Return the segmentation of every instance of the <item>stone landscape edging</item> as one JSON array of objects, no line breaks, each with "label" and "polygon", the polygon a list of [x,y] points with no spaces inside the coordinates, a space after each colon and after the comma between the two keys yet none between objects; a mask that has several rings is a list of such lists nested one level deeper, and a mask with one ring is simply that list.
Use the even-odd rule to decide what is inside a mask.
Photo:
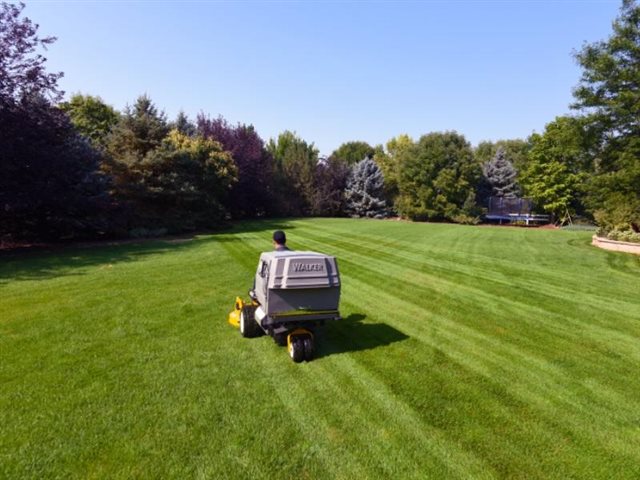
[{"label": "stone landscape edging", "polygon": [[621,241],[617,241],[593,235],[592,240],[592,245],[606,250],[622,252],[635,254],[640,256],[640,244]]}]

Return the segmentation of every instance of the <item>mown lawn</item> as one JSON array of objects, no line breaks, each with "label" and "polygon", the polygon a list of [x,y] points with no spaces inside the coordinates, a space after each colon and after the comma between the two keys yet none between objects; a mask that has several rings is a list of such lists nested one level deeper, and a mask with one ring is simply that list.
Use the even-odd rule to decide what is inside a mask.
[{"label": "mown lawn", "polygon": [[[338,219],[243,223],[231,231],[180,242],[163,241],[0,256],[0,478],[290,478],[294,479],[417,478],[581,478],[585,479],[640,478],[640,258],[591,248],[590,233]],[[235,296],[248,290],[260,251],[270,248],[270,233],[276,227],[285,228],[292,248],[317,250],[338,256],[343,281],[342,322],[327,326],[320,340],[318,359],[297,365],[270,338],[244,339],[225,322]]]}]

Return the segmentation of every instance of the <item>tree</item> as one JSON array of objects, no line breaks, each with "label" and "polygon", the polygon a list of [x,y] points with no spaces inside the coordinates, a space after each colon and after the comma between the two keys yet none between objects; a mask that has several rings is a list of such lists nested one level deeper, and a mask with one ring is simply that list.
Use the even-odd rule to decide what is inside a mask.
[{"label": "tree", "polygon": [[366,157],[352,167],[351,174],[348,180],[345,192],[346,206],[347,213],[354,217],[382,218],[387,215],[386,203],[383,198],[384,182],[383,174],[377,164],[370,157]]},{"label": "tree", "polygon": [[130,167],[135,177],[139,179],[138,188],[133,190],[137,217],[135,226],[153,229],[161,227],[176,231],[215,227],[225,218],[224,202],[233,184],[236,180],[237,171],[230,154],[224,151],[219,143],[200,137],[190,137],[176,130],[172,130],[158,148],[148,152],[144,159]]},{"label": "tree", "polygon": [[505,149],[499,147],[493,159],[483,165],[483,173],[486,179],[492,187],[492,194],[495,196],[511,198],[516,196],[517,192],[517,186],[516,179],[517,173],[512,164],[507,157]]},{"label": "tree", "polygon": [[322,160],[317,163],[314,175],[314,186],[313,199],[311,207],[311,214],[315,216],[343,216],[345,213],[345,203],[344,192],[346,188],[351,169],[346,163],[338,159],[330,157],[330,158]]},{"label": "tree", "polygon": [[98,154],[88,143],[78,136],[65,113],[52,106],[51,101],[58,100],[61,94],[56,85],[61,73],[47,73],[44,66],[46,59],[39,54],[35,54],[36,49],[50,44],[55,40],[51,37],[41,39],[37,34],[38,27],[27,18],[20,18],[24,5],[17,6],[3,3],[0,10],[0,236],[13,241],[34,240],[53,240],[104,233],[109,227],[106,222],[110,206],[105,188],[106,180],[98,170]]},{"label": "tree", "polygon": [[367,143],[362,141],[351,141],[342,144],[339,148],[332,153],[330,157],[336,158],[345,162],[350,165],[355,164],[367,157],[372,158],[375,153],[375,149]]},{"label": "tree", "polygon": [[529,140],[531,146],[527,168],[521,174],[521,182],[526,196],[531,197],[540,208],[560,219],[568,214],[583,213],[582,199],[583,187],[587,175],[593,168],[588,145],[591,142],[589,132],[585,127],[584,119],[569,117],[558,117],[553,121],[546,125],[544,133],[532,135]]},{"label": "tree", "polygon": [[640,232],[640,143],[637,139],[640,135],[640,7],[634,0],[623,0],[620,14],[613,24],[613,33],[607,40],[584,45],[581,50],[575,53],[575,58],[583,70],[579,85],[574,91],[575,102],[574,107],[582,110],[588,116],[590,128],[597,134],[596,169],[589,182],[587,204],[592,212],[597,212],[601,223],[609,223],[608,216],[617,218],[616,222],[620,223],[620,212],[628,211],[628,217],[623,222],[626,226]]},{"label": "tree", "polygon": [[398,189],[398,180],[400,171],[399,158],[401,152],[411,147],[414,143],[410,136],[402,134],[389,140],[386,144],[386,151],[382,149],[376,149],[373,159],[380,168],[383,174],[385,188],[385,196],[391,204],[394,204],[399,192]]},{"label": "tree", "polygon": [[159,146],[170,130],[164,112],[159,112],[147,94],[138,97],[133,107],[127,106],[124,113],[110,135],[107,142],[107,149],[112,158],[117,162],[131,163],[142,160],[148,153]]},{"label": "tree", "polygon": [[111,193],[118,201],[131,208],[139,211],[133,215],[140,221],[142,209],[142,205],[145,201],[146,195],[145,181],[140,164],[151,152],[160,146],[168,133],[168,127],[164,113],[159,112],[149,97],[145,95],[138,97],[133,107],[127,106],[118,123],[113,128],[106,141],[107,158],[103,164],[103,170],[112,177],[112,189]]},{"label": "tree", "polygon": [[30,98],[41,97],[55,103],[63,94],[58,88],[57,82],[63,76],[63,72],[51,73],[47,72],[45,68],[46,58],[35,52],[40,48],[46,49],[47,45],[55,43],[56,37],[39,37],[37,33],[39,26],[27,18],[20,18],[25,4],[16,5],[2,2],[0,12],[0,101],[4,103],[17,103]]},{"label": "tree", "polygon": [[530,145],[527,140],[519,139],[510,139],[506,140],[499,140],[495,142],[486,141],[480,142],[474,150],[474,156],[477,162],[481,165],[485,164],[494,158],[499,148],[504,149],[505,154],[517,172],[521,172],[526,168],[528,159],[528,153],[530,149]]},{"label": "tree", "polygon": [[106,148],[106,140],[112,129],[119,122],[119,113],[112,107],[103,102],[101,98],[88,95],[76,94],[71,97],[69,101],[60,103],[59,106],[70,118],[74,126],[79,133],[91,141],[93,145],[102,149]]},{"label": "tree", "polygon": [[475,196],[474,187],[481,175],[481,169],[474,159],[470,145],[463,136],[454,132],[424,134],[417,143],[399,154],[400,172],[398,182],[399,194],[396,206],[401,215],[416,220],[439,220],[468,221],[468,217],[472,216]]},{"label": "tree", "polygon": [[[503,150],[507,159],[510,161],[517,174],[515,179],[519,184],[519,178],[524,170],[527,169],[530,144],[527,140],[517,139],[512,139],[508,140],[499,140],[495,142],[486,141],[480,142],[474,150],[474,156],[478,164],[482,166],[491,161],[496,155],[499,149]],[[489,199],[493,194],[493,187],[483,174],[479,180],[475,187],[476,193],[476,203],[483,207],[488,205]]]},{"label": "tree", "polygon": [[197,131],[196,126],[188,117],[184,112],[185,111],[180,110],[177,116],[175,121],[170,124],[170,128],[179,132],[185,135],[192,137],[196,135]]},{"label": "tree", "polygon": [[211,119],[202,114],[197,117],[197,131],[206,138],[220,142],[224,149],[230,152],[238,171],[238,182],[233,186],[228,207],[234,218],[259,217],[271,213],[272,197],[271,186],[273,174],[273,159],[270,153],[266,150],[264,142],[252,125],[237,124],[232,126],[222,117]]},{"label": "tree", "polygon": [[310,214],[314,195],[314,174],[318,160],[318,152],[313,143],[309,144],[294,133],[289,131],[285,131],[279,135],[276,140],[270,139],[267,149],[274,160],[274,192],[276,204],[276,213],[289,216]]}]

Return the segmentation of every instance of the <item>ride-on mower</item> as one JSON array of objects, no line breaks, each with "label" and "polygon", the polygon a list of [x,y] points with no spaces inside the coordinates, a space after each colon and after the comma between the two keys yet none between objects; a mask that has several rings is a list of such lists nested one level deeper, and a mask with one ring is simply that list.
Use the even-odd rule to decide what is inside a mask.
[{"label": "ride-on mower", "polygon": [[246,302],[240,297],[236,298],[235,307],[228,317],[229,323],[239,328],[242,337],[256,337],[264,333],[270,335],[280,345],[286,345],[290,356],[294,362],[309,361],[313,358],[315,349],[315,329],[329,320],[339,320],[340,278],[335,257],[313,252],[275,251],[261,254],[255,278],[254,289],[249,291],[250,301]]}]

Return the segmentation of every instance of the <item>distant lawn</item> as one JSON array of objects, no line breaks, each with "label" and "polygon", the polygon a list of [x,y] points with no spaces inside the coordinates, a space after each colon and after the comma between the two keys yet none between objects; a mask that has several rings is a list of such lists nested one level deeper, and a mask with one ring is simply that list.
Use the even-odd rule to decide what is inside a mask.
[{"label": "distant lawn", "polygon": [[[155,241],[141,244],[67,249],[60,253],[0,254],[0,478],[290,478],[294,479],[425,478],[580,478],[585,479],[640,478],[640,258],[591,248],[590,232],[481,227],[340,219],[245,223],[228,232],[181,242]],[[244,339],[225,320],[237,294],[246,295],[260,251],[270,249],[270,232],[277,227],[286,229],[292,247],[336,254],[343,278],[342,322],[328,326],[320,340],[318,360],[297,365],[270,338]]]}]

